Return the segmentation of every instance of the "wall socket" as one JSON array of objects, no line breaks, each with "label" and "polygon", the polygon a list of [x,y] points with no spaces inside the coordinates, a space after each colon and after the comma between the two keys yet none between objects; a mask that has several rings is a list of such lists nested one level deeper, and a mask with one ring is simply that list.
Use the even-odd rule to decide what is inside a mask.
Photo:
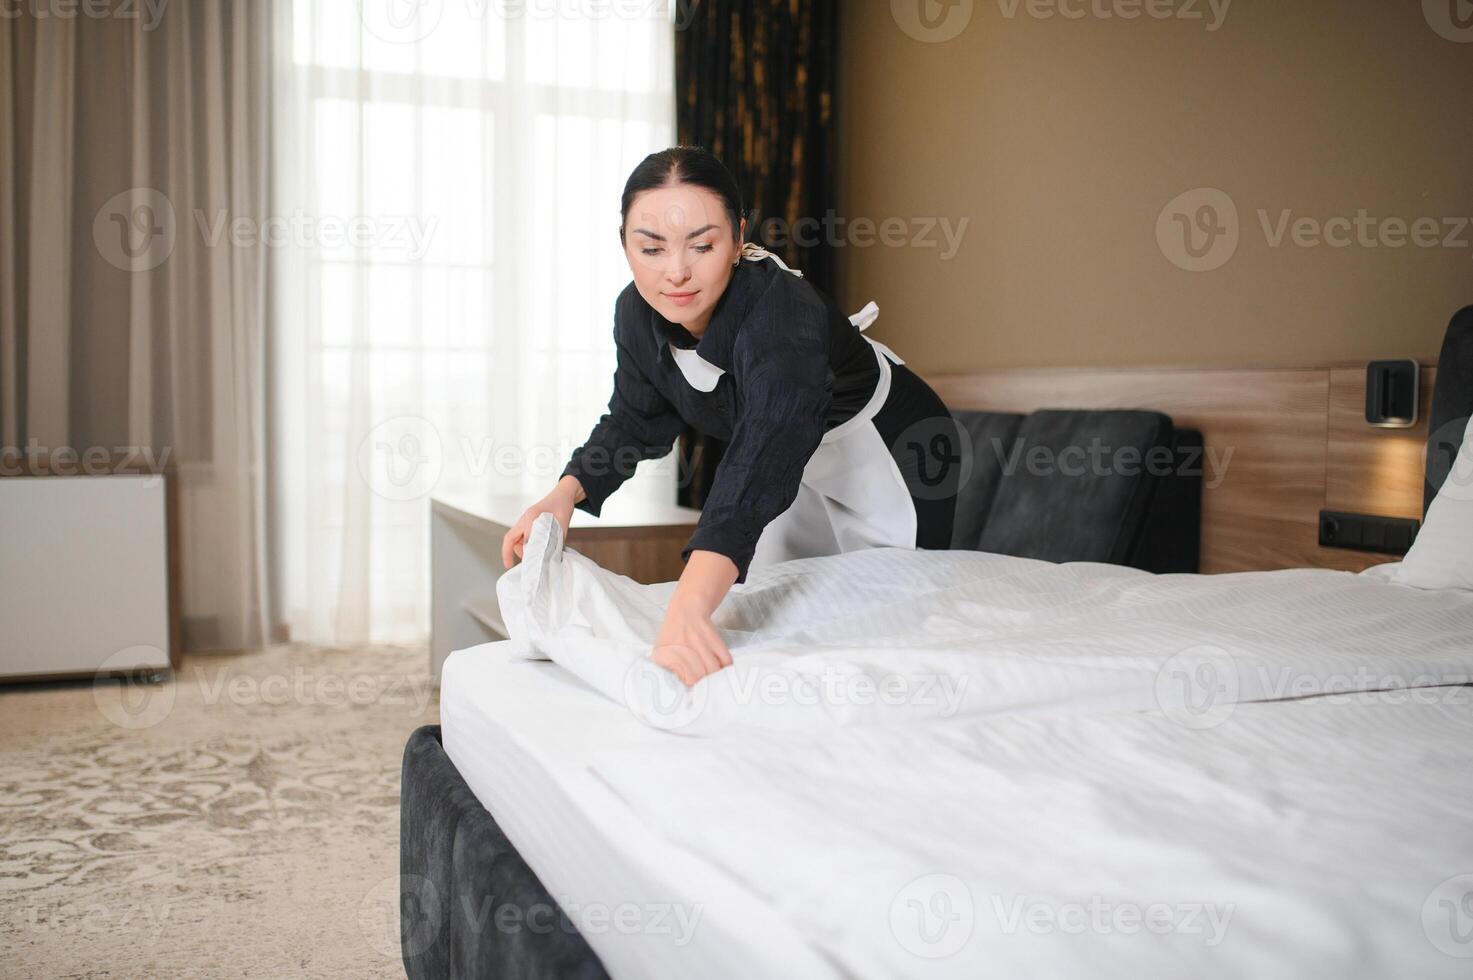
[{"label": "wall socket", "polygon": [[1324,547],[1342,548],[1401,556],[1407,554],[1421,525],[1418,520],[1322,510],[1319,516],[1319,544]]}]

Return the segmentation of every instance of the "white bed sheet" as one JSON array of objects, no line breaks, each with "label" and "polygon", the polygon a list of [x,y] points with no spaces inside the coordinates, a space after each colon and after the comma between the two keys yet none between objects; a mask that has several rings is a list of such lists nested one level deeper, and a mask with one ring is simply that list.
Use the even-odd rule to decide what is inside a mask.
[{"label": "white bed sheet", "polygon": [[[1191,731],[1164,713],[1002,716],[896,726],[835,728],[796,747],[791,732],[694,739],[652,730],[551,663],[516,659],[510,642],[457,651],[447,662],[442,704],[443,739],[452,760],[615,977],[1120,977],[1163,976],[1285,978],[1466,977],[1473,962],[1473,688],[1437,687],[1242,705],[1214,727]],[[634,904],[652,931],[623,933],[586,913]],[[1169,929],[1152,933],[1147,917],[1160,914]]]},{"label": "white bed sheet", "polygon": [[699,851],[771,899],[782,916],[856,978],[1210,978],[1365,980],[1465,978],[1473,974],[1473,693],[1459,686],[1242,705],[1213,729],[1187,730],[1163,713],[1009,716],[901,726],[836,729],[799,748],[790,733],[754,732],[742,739],[670,739],[659,754],[606,750],[595,766],[653,830]]},{"label": "white bed sheet", "polygon": [[[590,944],[614,978],[836,977],[840,974],[776,910],[741,883],[637,817],[588,766],[600,750],[657,754],[681,738],[652,730],[551,662],[512,658],[514,643],[501,641],[453,652],[444,665],[440,710],[444,748],[466,782]],[[547,912],[539,912],[535,926],[546,928]]]}]

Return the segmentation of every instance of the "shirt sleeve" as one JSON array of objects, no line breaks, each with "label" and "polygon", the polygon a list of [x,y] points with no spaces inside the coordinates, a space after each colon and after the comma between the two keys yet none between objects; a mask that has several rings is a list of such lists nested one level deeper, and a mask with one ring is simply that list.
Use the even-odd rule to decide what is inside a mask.
[{"label": "shirt sleeve", "polygon": [[595,516],[599,515],[606,499],[633,474],[638,462],[666,456],[684,427],[684,422],[672,404],[647,378],[635,354],[620,335],[617,311],[615,335],[617,358],[613,389],[607,410],[596,423],[584,445],[575,450],[561,475],[574,475],[587,496],[574,506]]},{"label": "shirt sleeve", "polygon": [[803,289],[771,290],[760,300],[738,335],[733,350],[733,375],[737,387],[739,411],[733,434],[719,464],[697,528],[681,556],[687,561],[693,550],[713,551],[728,556],[738,568],[737,584],[744,582],[762,529],[795,501],[805,466],[822,439],[835,381],[828,357],[823,305]]}]

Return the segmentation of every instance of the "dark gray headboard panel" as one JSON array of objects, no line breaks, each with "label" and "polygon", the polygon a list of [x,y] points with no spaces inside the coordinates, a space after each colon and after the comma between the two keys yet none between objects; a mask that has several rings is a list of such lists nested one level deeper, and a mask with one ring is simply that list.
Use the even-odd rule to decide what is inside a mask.
[{"label": "dark gray headboard panel", "polygon": [[1469,306],[1456,313],[1448,328],[1438,362],[1432,403],[1426,459],[1426,484],[1424,490],[1424,515],[1449,472],[1460,447],[1468,419],[1473,413],[1473,306]]}]

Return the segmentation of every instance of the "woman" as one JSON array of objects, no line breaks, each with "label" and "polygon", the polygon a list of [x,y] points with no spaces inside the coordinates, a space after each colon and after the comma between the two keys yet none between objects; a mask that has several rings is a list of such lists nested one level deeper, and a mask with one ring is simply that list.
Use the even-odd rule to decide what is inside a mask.
[{"label": "woman", "polygon": [[851,322],[830,299],[764,249],[743,242],[746,229],[737,183],[721,162],[703,148],[679,146],[649,155],[631,174],[623,191],[620,236],[634,278],[615,306],[616,373],[609,409],[570,460],[553,491],[527,509],[503,540],[503,562],[510,569],[537,515],[551,511],[566,531],[575,506],[597,516],[605,499],[633,473],[637,461],[665,456],[685,424],[728,443],[698,524],[681,557],[686,561],[651,656],[689,686],[732,661],[711,616],[733,584],[744,582],[750,569],[790,559],[873,547],[946,548],[950,543],[959,465],[955,425],[940,398],[884,346],[861,334],[878,312],[872,303]]}]

